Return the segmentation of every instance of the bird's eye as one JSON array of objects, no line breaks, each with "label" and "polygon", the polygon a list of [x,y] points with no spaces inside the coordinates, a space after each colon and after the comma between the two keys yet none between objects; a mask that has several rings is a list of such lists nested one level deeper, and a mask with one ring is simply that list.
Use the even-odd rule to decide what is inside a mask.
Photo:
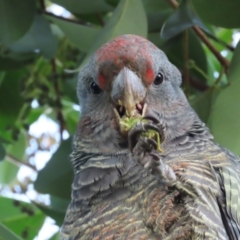
[{"label": "bird's eye", "polygon": [[163,82],[164,78],[162,73],[159,72],[156,76],[154,82],[155,85],[159,85]]},{"label": "bird's eye", "polygon": [[95,94],[99,94],[103,91],[102,90],[95,82],[91,82],[90,87],[91,92]]}]

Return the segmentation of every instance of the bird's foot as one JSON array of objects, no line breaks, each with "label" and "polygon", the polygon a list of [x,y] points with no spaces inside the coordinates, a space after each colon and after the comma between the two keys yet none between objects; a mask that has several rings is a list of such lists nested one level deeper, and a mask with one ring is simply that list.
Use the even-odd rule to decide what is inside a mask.
[{"label": "bird's foot", "polygon": [[[152,149],[152,147],[160,152],[164,151],[161,148],[160,143],[162,140],[162,129],[156,124],[152,122],[149,122],[148,118],[144,118],[143,121],[140,121],[135,124],[128,133],[129,147],[132,152],[133,150],[139,141],[139,139],[143,139],[142,142],[144,142],[143,146],[148,149]],[[150,143],[149,147],[146,146]]]},{"label": "bird's foot", "polygon": [[172,183],[176,181],[176,176],[174,172],[170,166],[164,163],[161,157],[161,149],[159,150],[159,144],[160,139],[156,138],[152,138],[145,134],[146,132],[153,131],[160,135],[159,136],[163,137],[163,132],[161,128],[156,124],[158,120],[150,118],[147,118],[147,120],[151,120],[152,122],[146,121],[148,122],[138,122],[129,132],[129,147],[138,163],[144,167],[150,170],[152,174],[158,178],[163,179],[167,183]]},{"label": "bird's foot", "polygon": [[156,139],[147,137],[144,133],[145,133],[150,130],[153,131],[157,132],[159,131],[158,127],[154,124],[150,122],[138,122],[138,123],[134,125],[134,127],[130,130],[128,134],[129,144],[129,148],[132,152],[134,156],[137,160],[142,166],[149,165],[148,162],[151,161],[152,156],[151,158],[149,154],[149,153],[157,149],[157,145]]}]

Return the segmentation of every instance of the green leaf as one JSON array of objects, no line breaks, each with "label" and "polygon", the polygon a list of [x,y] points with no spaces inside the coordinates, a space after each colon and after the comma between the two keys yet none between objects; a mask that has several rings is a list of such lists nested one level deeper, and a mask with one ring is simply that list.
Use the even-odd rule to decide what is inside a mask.
[{"label": "green leaf", "polygon": [[114,7],[116,7],[118,4],[120,0],[105,0],[105,2]]},{"label": "green leaf", "polygon": [[36,121],[37,121],[40,116],[44,113],[45,110],[46,112],[47,107],[39,107],[37,108],[31,108],[31,109],[28,114],[27,116],[27,120],[26,118],[25,120],[28,125],[30,125]]},{"label": "green leaf", "polygon": [[240,16],[239,12],[240,6],[240,1],[236,0],[211,0],[211,2],[208,0],[192,0],[193,5],[195,9],[201,18],[202,19],[207,22],[214,25],[226,28],[239,28],[240,26]]},{"label": "green leaf", "polygon": [[10,50],[14,51],[18,53],[33,53],[36,51],[40,51],[41,54],[48,59],[51,59],[55,54],[57,47],[57,42],[51,31],[48,21],[42,16],[38,14],[36,14],[34,18],[34,20],[29,30],[23,37],[13,44],[7,46],[11,49]]},{"label": "green leaf", "polygon": [[1,85],[0,86],[0,94],[2,101],[0,101],[0,135],[5,137],[7,128],[10,128],[14,126],[22,107],[23,107],[24,101],[20,93],[21,89],[21,82],[22,80],[26,75],[28,73],[23,70],[17,70],[19,71],[15,71],[7,72]]},{"label": "green leaf", "polygon": [[194,99],[195,100],[190,101],[190,103],[193,108],[197,113],[200,118],[203,122],[207,123],[210,114],[212,102],[212,97],[214,89],[212,88],[210,88],[210,89],[203,93],[200,93],[202,94]]},{"label": "green leaf", "polygon": [[36,56],[36,53],[33,52],[29,53],[21,53],[14,51],[11,50],[8,46],[0,44],[0,70],[12,70],[23,67],[24,66],[27,64],[31,63]]},{"label": "green leaf", "polygon": [[141,1],[135,0],[121,0],[119,4],[114,12],[112,17],[103,29],[99,35],[92,48],[91,47],[92,52],[96,50],[104,43],[118,36],[125,34],[134,34],[146,37],[147,35],[147,21],[145,12]]},{"label": "green leaf", "polygon": [[71,106],[65,106],[63,110],[63,115],[66,122],[68,132],[72,135],[76,132],[77,126],[77,124],[79,121],[80,114],[79,111],[74,110],[71,102]]},{"label": "green leaf", "polygon": [[6,72],[2,71],[0,71],[0,87],[4,79]]},{"label": "green leaf", "polygon": [[72,79],[66,80],[62,82],[62,89],[64,94],[68,99],[69,100],[77,104],[79,104],[79,100],[78,100],[76,91],[78,79],[77,78],[77,73]]},{"label": "green leaf", "polygon": [[211,114],[210,116],[209,125],[211,129],[216,141],[223,146],[231,150],[240,156],[240,151],[239,147],[240,143],[240,131],[239,127],[240,111],[240,105],[238,104],[239,98],[240,85],[240,81],[234,81],[231,85],[220,92],[212,108]]},{"label": "green leaf", "polygon": [[33,62],[33,56],[29,57],[25,58],[27,59],[18,60],[10,58],[6,56],[5,57],[1,56],[0,57],[0,70],[13,70],[18,69],[24,66]]},{"label": "green leaf", "polygon": [[171,6],[167,1],[145,0],[142,0],[145,10],[147,14],[148,26],[148,31],[151,32],[156,31],[160,31],[163,25],[166,20],[174,11]]},{"label": "green leaf", "polygon": [[[8,198],[2,197],[0,197],[0,207],[1,211],[0,218],[0,222],[6,227],[12,231],[17,235],[27,240],[32,240],[36,236],[44,221],[45,217],[34,205],[20,201]],[[13,238],[6,238],[9,239],[15,239]],[[1,230],[0,233],[1,235]]]},{"label": "green leaf", "polygon": [[9,229],[2,224],[0,222],[0,240],[9,240],[7,239],[16,240],[21,240],[21,238],[20,238]]},{"label": "green leaf", "polygon": [[7,145],[6,149],[7,153],[7,156],[6,156],[4,161],[0,162],[0,183],[3,184],[8,184],[12,182],[16,177],[19,167],[12,163],[11,160],[15,158],[19,161],[23,161],[24,160],[25,152],[27,145],[27,140],[26,133],[22,131],[18,139],[14,143]]},{"label": "green leaf", "polygon": [[4,159],[6,152],[6,151],[2,143],[1,142],[0,140],[0,161]]},{"label": "green leaf", "polygon": [[[196,36],[191,29],[189,30],[188,31],[188,37],[189,59],[193,60],[197,66],[199,68],[206,73],[207,73],[208,70],[207,65],[207,61],[205,52],[199,40]],[[162,46],[162,50],[166,53],[172,63],[176,65],[180,70],[183,70],[184,66],[183,47],[183,34],[177,36],[166,42],[166,44]],[[196,77],[201,81],[205,81],[204,77],[194,69],[190,69],[190,74],[195,76]]]},{"label": "green leaf", "polygon": [[65,215],[65,212],[61,211],[56,211],[58,210],[53,209],[50,207],[46,206],[36,203],[35,203],[38,208],[46,215],[50,217],[55,220],[57,225],[60,226],[62,225]]},{"label": "green leaf", "polygon": [[92,27],[86,26],[71,22],[67,21],[54,17],[48,16],[48,18],[58,25],[69,40],[78,48],[83,52],[87,52],[93,43],[100,31],[101,30],[94,27]]},{"label": "green leaf", "polygon": [[240,156],[240,148],[239,150],[240,142],[240,130],[239,126],[240,112],[239,97],[240,85],[240,81],[233,81],[231,85],[222,90],[219,94],[214,104],[213,105],[209,121],[209,125],[214,136],[216,141],[223,146],[234,152]]},{"label": "green leaf", "polygon": [[35,1],[29,0],[0,0],[0,42],[7,44],[12,43],[22,37],[27,31],[30,27],[34,17],[35,13]]},{"label": "green leaf", "polygon": [[39,171],[38,176],[34,184],[35,189],[39,192],[43,193],[47,193],[51,195],[56,196],[60,198],[70,199],[71,190],[71,186],[73,179],[73,169],[70,160],[71,147],[72,139],[64,140],[58,149],[53,155],[51,159],[41,171]]},{"label": "green leaf", "polygon": [[134,34],[147,37],[147,20],[144,8],[143,7],[142,1],[136,0],[121,0],[119,4],[115,10],[111,18],[102,30],[98,36],[96,40],[89,51],[88,54],[81,65],[82,66],[88,61],[90,57],[101,45],[118,36],[125,34]]},{"label": "green leaf", "polygon": [[190,4],[189,0],[183,0],[179,7],[177,9],[173,14],[173,15],[169,17],[163,26],[161,30],[161,37],[165,39],[169,39],[177,35],[187,29],[195,25],[199,26],[199,27],[208,32],[208,31],[204,25],[194,11],[191,5]]},{"label": "green leaf", "polygon": [[159,32],[155,32],[153,33],[149,33],[148,36],[148,40],[155,44],[159,49],[160,47],[160,49],[164,47],[164,44],[166,44],[166,40],[165,40],[161,38],[160,39]]},{"label": "green leaf", "polygon": [[235,51],[230,67],[228,78],[230,85],[221,90],[219,94],[216,99],[212,109],[209,121],[209,125],[211,129],[216,141],[225,147],[229,149],[239,155],[240,155],[240,130],[239,126],[240,112],[239,98],[240,86],[240,77],[239,79],[240,73],[239,63],[240,55],[240,42]]},{"label": "green leaf", "polygon": [[53,0],[52,2],[62,6],[70,11],[70,12],[75,13],[85,14],[92,13],[97,13],[111,11],[112,9],[113,8],[104,1],[106,0],[96,0],[92,1],[86,0],[77,0],[79,1],[73,0]]},{"label": "green leaf", "polygon": [[156,12],[161,10],[161,11],[165,10],[172,9],[171,5],[166,1],[162,1],[150,0],[142,0],[142,2],[147,13],[152,12]]},{"label": "green leaf", "polygon": [[240,60],[240,41],[239,41],[237,46],[234,52],[234,53],[230,66],[228,76],[228,80],[229,82],[240,81],[239,78],[240,80],[240,64],[239,66]]},{"label": "green leaf", "polygon": [[55,220],[57,225],[60,226],[62,225],[65,215],[67,207],[68,207],[70,200],[63,199],[51,196],[51,204],[50,206],[46,206],[38,203],[35,203],[38,207],[43,212],[50,217]]},{"label": "green leaf", "polygon": [[212,86],[215,82],[216,81],[214,75],[215,72],[220,72],[222,67],[221,66],[221,65],[214,55],[212,53],[207,47],[204,47],[204,51],[207,59],[208,61],[207,60],[208,70],[208,80],[207,82],[209,86]]}]

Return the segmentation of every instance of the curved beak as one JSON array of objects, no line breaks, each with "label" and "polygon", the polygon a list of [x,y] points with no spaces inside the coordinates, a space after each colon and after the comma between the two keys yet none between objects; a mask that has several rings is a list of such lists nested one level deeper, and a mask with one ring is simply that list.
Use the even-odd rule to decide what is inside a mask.
[{"label": "curved beak", "polygon": [[111,94],[111,97],[114,102],[119,107],[120,113],[122,109],[124,112],[125,110],[124,114],[128,117],[133,117],[139,115],[141,115],[144,102],[143,102],[146,95],[147,90],[142,81],[137,75],[137,74],[126,67],[124,67],[119,73],[113,82]]}]

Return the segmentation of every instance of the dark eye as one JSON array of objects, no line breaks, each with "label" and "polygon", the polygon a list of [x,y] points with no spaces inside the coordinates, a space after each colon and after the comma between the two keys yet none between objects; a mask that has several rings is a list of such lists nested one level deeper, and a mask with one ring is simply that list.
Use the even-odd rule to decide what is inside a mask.
[{"label": "dark eye", "polygon": [[95,82],[91,82],[90,87],[91,92],[95,94],[99,94],[103,91],[102,90]]},{"label": "dark eye", "polygon": [[164,78],[162,73],[159,72],[156,76],[154,82],[155,85],[159,85],[163,82]]}]

